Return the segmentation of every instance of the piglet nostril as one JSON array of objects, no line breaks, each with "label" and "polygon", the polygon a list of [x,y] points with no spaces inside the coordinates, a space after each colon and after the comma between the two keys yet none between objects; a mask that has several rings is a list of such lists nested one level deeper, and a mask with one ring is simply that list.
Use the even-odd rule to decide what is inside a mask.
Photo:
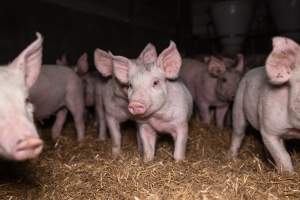
[{"label": "piglet nostril", "polygon": [[19,145],[21,142],[22,144],[23,139],[19,139],[21,140],[18,140],[16,144]]}]

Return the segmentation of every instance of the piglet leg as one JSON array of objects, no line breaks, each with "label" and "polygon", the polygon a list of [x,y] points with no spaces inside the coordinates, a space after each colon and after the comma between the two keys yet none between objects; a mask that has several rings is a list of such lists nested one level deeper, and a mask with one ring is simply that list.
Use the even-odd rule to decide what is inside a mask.
[{"label": "piglet leg", "polygon": [[66,108],[64,108],[60,110],[56,113],[56,117],[55,122],[52,128],[52,140],[55,141],[56,141],[61,134],[62,129],[65,122],[66,118],[68,112]]},{"label": "piglet leg", "polygon": [[154,158],[155,151],[156,137],[157,137],[156,134],[155,130],[150,126],[147,124],[139,124],[139,132],[142,143],[143,148],[144,162],[148,162],[153,160]]}]

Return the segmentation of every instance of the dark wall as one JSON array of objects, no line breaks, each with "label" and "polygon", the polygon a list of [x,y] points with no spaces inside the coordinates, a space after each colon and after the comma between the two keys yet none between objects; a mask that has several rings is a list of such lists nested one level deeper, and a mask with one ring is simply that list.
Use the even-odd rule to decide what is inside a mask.
[{"label": "dark wall", "polygon": [[[185,16],[180,10],[176,4],[166,9],[159,4],[154,4],[146,5],[151,1],[143,0],[144,4],[133,2],[143,2],[135,0],[129,1],[128,15],[123,19],[116,19],[96,13],[91,13],[59,5],[52,2],[35,0],[33,1],[13,1],[3,4],[0,8],[0,26],[2,30],[0,33],[0,62],[3,63],[10,61],[35,38],[35,32],[38,31],[44,36],[44,63],[53,63],[62,53],[66,53],[71,63],[75,63],[77,58],[84,52],[88,52],[90,62],[92,62],[92,56],[95,48],[99,48],[112,51],[115,54],[119,54],[130,57],[136,57],[148,42],[154,43],[160,51],[168,45],[170,40],[174,40],[181,46],[184,32],[177,33],[177,29],[185,27],[187,23],[182,22]],[[151,15],[152,10],[151,6],[162,7],[158,14]],[[92,3],[98,1],[89,0]],[[168,1],[172,3],[177,1]]]}]

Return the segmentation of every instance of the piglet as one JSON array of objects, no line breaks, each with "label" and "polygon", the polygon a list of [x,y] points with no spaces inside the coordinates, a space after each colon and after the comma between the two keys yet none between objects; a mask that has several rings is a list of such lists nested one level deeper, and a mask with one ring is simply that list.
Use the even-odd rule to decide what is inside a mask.
[{"label": "piglet", "polygon": [[82,141],[84,137],[85,127],[83,118],[84,110],[84,94],[83,85],[78,75],[70,68],[64,65],[66,63],[58,63],[59,65],[43,65],[41,72],[36,82],[30,90],[29,99],[35,107],[34,116],[35,119],[41,121],[53,115],[57,115],[52,129],[52,138],[55,142],[60,135],[67,116],[68,110],[70,111],[72,115],[74,120],[77,133],[77,140]]},{"label": "piglet", "polygon": [[90,71],[89,68],[88,57],[87,53],[83,53],[78,59],[76,65],[72,66],[70,66],[68,62],[65,54],[63,54],[61,58],[56,60],[56,64],[58,65],[62,65],[71,67],[79,76],[81,78],[84,89],[84,99],[85,105],[86,107],[90,107],[94,106],[95,102],[95,86],[97,81],[103,79],[97,71]]},{"label": "piglet", "polygon": [[284,37],[273,37],[273,48],[266,61],[265,67],[261,67],[250,70],[242,79],[238,88],[233,109],[233,130],[230,149],[227,155],[231,158],[236,157],[245,134],[245,128],[248,123],[256,129],[260,131],[263,142],[273,158],[278,169],[284,171],[293,171],[293,166],[289,155],[284,145],[284,139],[296,138],[300,139],[300,88],[299,84],[300,80],[300,46],[292,40]]},{"label": "piglet", "polygon": [[184,59],[180,73],[180,76],[183,80],[193,97],[198,110],[198,114],[202,120],[206,123],[210,123],[212,116],[211,108],[215,108],[216,122],[217,127],[222,128],[224,127],[224,118],[227,111],[232,101],[233,101],[238,84],[243,73],[244,64],[243,61],[243,57],[240,53],[237,57],[237,61],[236,64],[230,59],[219,58],[212,56],[210,58],[206,58],[206,62],[201,62],[197,60],[188,58]]},{"label": "piglet", "polygon": [[12,62],[7,66],[0,67],[0,114],[0,155],[5,158],[11,160],[20,161],[35,158],[41,153],[43,146],[42,140],[40,139],[33,121],[33,108],[32,104],[28,102],[28,90],[35,82],[40,72],[42,61],[42,46],[43,40],[41,35],[37,32],[37,39],[30,45]]},{"label": "piglet", "polygon": [[[113,68],[113,63],[116,63],[112,55],[100,49],[96,49],[94,53],[94,57],[95,65],[98,70],[103,76],[108,78],[104,85],[96,84],[95,94],[96,110],[100,120],[103,116],[103,112],[111,136],[112,142],[112,155],[114,159],[119,156],[121,152],[121,137],[120,124],[126,121],[132,117],[131,113],[128,110],[128,104],[127,93],[128,85],[118,80],[113,72],[116,68]],[[156,50],[154,46],[149,43],[140,54],[137,59],[131,59],[130,62],[139,64],[140,63],[149,63],[153,62],[152,58],[156,56]],[[100,124],[99,135],[100,139],[105,136],[106,127]]]},{"label": "piglet", "polygon": [[[56,60],[56,63],[68,66],[72,69],[78,74],[82,81],[83,88],[84,94],[84,102],[86,109],[86,113],[88,113],[88,108],[92,108],[95,112],[94,127],[98,127],[99,137],[98,135],[99,140],[103,141],[106,140],[106,125],[105,121],[103,105],[103,101],[100,99],[102,88],[106,81],[106,79],[100,75],[98,71],[89,71],[89,69],[88,58],[87,53],[83,53],[79,58],[75,66],[70,66],[68,62],[65,54],[59,59]],[[96,111],[96,86],[98,89],[97,96],[98,94],[97,109],[99,111]]]},{"label": "piglet", "polygon": [[182,61],[179,53],[174,42],[171,41],[169,47],[164,50],[158,57],[154,54],[149,55],[149,60],[154,61],[148,63],[138,62],[134,62],[122,56],[113,56],[113,73],[120,83],[128,86],[128,92],[127,96],[129,103],[127,107],[129,111],[137,122],[138,126],[138,132],[140,136],[143,148],[144,161],[151,161],[154,157],[157,132],[166,133],[170,133],[175,142],[174,158],[176,161],[185,159],[185,153],[188,134],[188,121],[192,113],[192,97],[188,90],[183,83],[177,80]]}]

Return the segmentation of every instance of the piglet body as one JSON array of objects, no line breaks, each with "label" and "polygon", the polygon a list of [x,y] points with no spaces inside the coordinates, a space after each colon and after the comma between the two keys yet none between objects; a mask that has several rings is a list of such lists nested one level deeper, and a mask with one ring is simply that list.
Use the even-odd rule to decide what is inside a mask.
[{"label": "piglet body", "polygon": [[231,158],[236,157],[245,134],[246,125],[250,123],[255,129],[259,130],[262,136],[263,142],[274,159],[279,170],[288,171],[293,171],[293,168],[290,156],[284,146],[284,139],[295,138],[300,138],[300,100],[299,92],[300,70],[300,48],[298,44],[288,38],[276,37],[273,40],[273,49],[267,58],[265,67],[256,68],[249,71],[243,78],[238,89],[234,104],[233,113],[233,126],[234,128],[232,136],[230,149],[227,155]]},{"label": "piglet body", "polygon": [[[127,91],[128,85],[124,84],[118,80],[116,78],[113,72],[113,60],[112,55],[100,49],[96,49],[94,54],[95,64],[96,67],[101,74],[108,79],[103,82],[97,82],[95,90],[96,96],[95,100],[96,106],[96,111],[98,114],[98,118],[105,118],[112,140],[112,155],[114,159],[119,156],[121,152],[121,141],[122,137],[120,128],[120,124],[128,120],[132,117],[131,113],[128,110],[128,104]],[[132,62],[144,63],[151,62],[147,60],[149,55],[156,54],[156,49],[152,44],[148,44],[141,53],[137,59],[131,59]],[[105,138],[106,127],[100,125],[99,134],[100,140]]]},{"label": "piglet body", "polygon": [[230,62],[231,64],[235,63],[229,59],[219,59],[212,56],[206,63],[193,59],[183,59],[182,67],[180,72],[180,76],[183,80],[192,95],[198,110],[198,113],[201,119],[206,123],[210,123],[212,117],[212,113],[209,109],[215,108],[216,121],[217,127],[222,128],[224,127],[224,118],[233,99],[240,79],[242,75],[244,65],[243,62],[243,56],[239,54],[237,64],[234,66],[228,66]]},{"label": "piglet body", "polygon": [[39,120],[43,120],[55,114],[56,118],[55,122],[52,128],[52,136],[53,140],[57,139],[61,133],[67,114],[68,109],[71,113],[75,123],[77,134],[77,138],[79,141],[83,140],[85,125],[84,127],[83,114],[84,109],[83,90],[81,80],[73,70],[65,66],[57,65],[42,65],[41,72],[36,82],[30,90],[29,95],[29,99],[35,107],[34,115],[35,119]]}]

